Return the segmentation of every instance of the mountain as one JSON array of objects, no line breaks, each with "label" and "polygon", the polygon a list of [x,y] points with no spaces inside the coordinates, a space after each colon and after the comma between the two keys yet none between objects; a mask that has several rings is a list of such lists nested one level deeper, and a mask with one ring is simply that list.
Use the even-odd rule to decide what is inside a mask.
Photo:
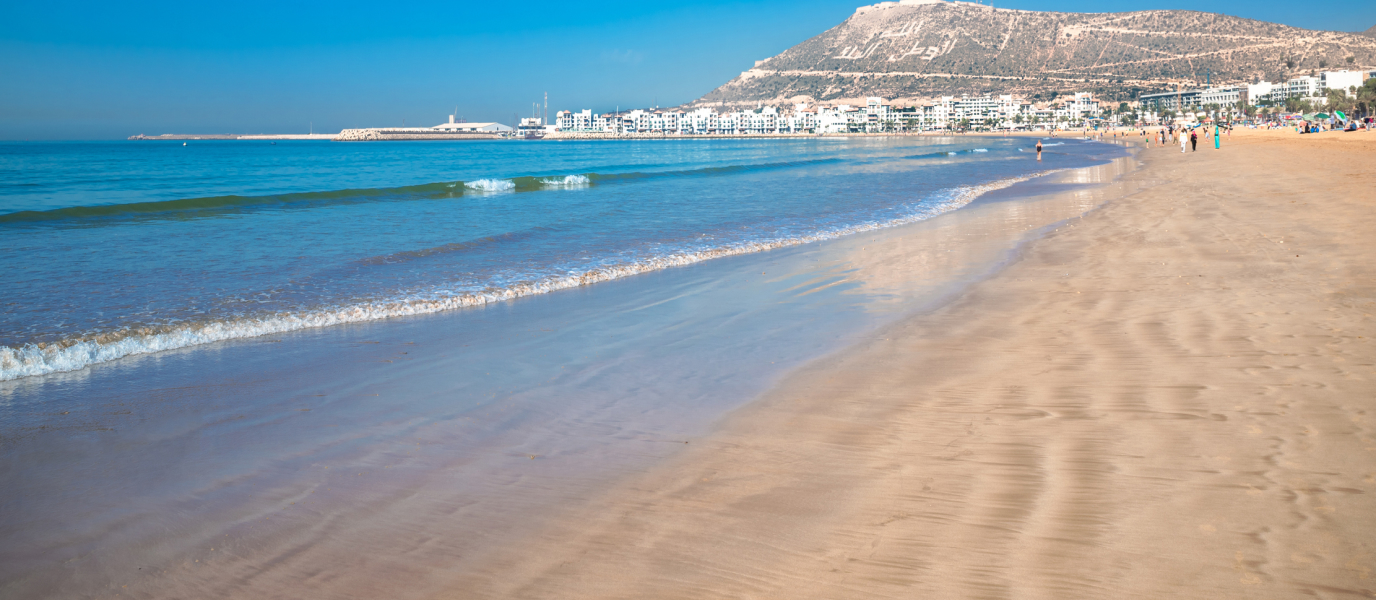
[{"label": "mountain", "polygon": [[1073,91],[1092,91],[1107,101],[1131,100],[1137,95],[1195,85],[1280,80],[1322,69],[1371,68],[1376,65],[1376,39],[1362,34],[1310,30],[1218,14],[1179,10],[1160,10],[1119,13],[1062,13],[1003,9],[975,3],[938,0],[905,0],[862,7],[838,26],[764,61],[684,108],[704,106],[738,107],[771,104],[859,101],[870,95],[903,101],[947,95],[1017,93],[1033,99]]},{"label": "mountain", "polygon": [[1376,25],[1361,33],[1364,35],[1371,37],[1376,37]]}]

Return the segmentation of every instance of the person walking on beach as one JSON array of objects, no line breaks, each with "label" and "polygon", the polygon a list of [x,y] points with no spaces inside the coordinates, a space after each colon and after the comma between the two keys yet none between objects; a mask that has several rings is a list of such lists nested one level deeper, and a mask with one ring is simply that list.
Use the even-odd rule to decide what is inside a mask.
[{"label": "person walking on beach", "polygon": [[1190,133],[1189,139],[1191,151],[1197,151],[1197,145],[1198,139],[1197,132],[1192,129]]},{"label": "person walking on beach", "polygon": [[1040,138],[1037,142],[1036,146],[1037,160],[1040,161],[1042,160],[1042,154],[1043,146]]},{"label": "person walking on beach", "polygon": [[1185,153],[1187,150],[1188,142],[1188,138],[1184,135],[1182,130],[1177,136],[1181,149],[1181,153]]}]

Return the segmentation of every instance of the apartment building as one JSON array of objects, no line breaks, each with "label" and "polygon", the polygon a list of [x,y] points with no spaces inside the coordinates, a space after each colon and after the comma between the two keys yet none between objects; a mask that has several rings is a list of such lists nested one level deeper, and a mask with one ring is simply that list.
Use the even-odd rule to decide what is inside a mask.
[{"label": "apartment building", "polygon": [[555,114],[558,130],[567,132],[628,133],[656,133],[678,135],[762,135],[786,133],[868,133],[946,130],[960,125],[982,128],[1004,128],[1021,127],[1023,123],[1081,122],[1099,116],[1100,104],[1090,93],[1076,93],[1049,107],[1037,108],[1031,103],[1010,95],[967,97],[943,97],[935,102],[918,106],[893,106],[880,97],[868,97],[864,106],[840,105],[813,109],[804,104],[796,104],[789,113],[772,106],[722,113],[706,108],[689,111],[634,110],[618,114],[596,114],[587,109],[578,112],[559,111]]},{"label": "apartment building", "polygon": [[1333,72],[1324,72],[1320,74],[1320,80],[1319,84],[1321,95],[1326,95],[1329,89],[1337,89],[1351,94],[1351,88],[1356,87],[1360,87],[1364,82],[1368,74],[1361,71],[1354,71],[1344,70]]},{"label": "apartment building", "polygon": [[1185,90],[1143,95],[1139,99],[1142,105],[1157,110],[1180,110],[1184,108],[1204,106],[1215,104],[1219,106],[1232,106],[1240,102],[1258,106],[1265,101],[1280,102],[1290,98],[1308,98],[1325,96],[1331,89],[1339,89],[1349,93],[1351,88],[1359,86],[1374,73],[1344,70],[1322,72],[1316,75],[1295,77],[1280,83],[1262,81],[1251,84],[1228,86],[1217,86],[1202,90]]}]

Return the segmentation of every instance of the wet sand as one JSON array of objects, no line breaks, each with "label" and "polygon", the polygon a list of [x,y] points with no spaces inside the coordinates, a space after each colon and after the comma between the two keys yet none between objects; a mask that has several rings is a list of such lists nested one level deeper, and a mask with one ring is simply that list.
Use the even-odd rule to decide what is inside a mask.
[{"label": "wet sand", "polygon": [[695,446],[723,415],[751,402],[801,366],[854,345],[916,311],[939,307],[999,269],[1029,237],[1123,193],[1124,185],[1109,183],[1136,163],[1114,148],[1108,164],[1050,175],[989,192],[967,207],[920,222],[806,245],[732,257],[478,308],[252,338],[121,359],[77,371],[0,383],[0,490],[0,569],[0,598],[372,598],[483,597],[474,578],[508,579],[495,565],[538,552],[525,543],[605,491]]},{"label": "wet sand", "polygon": [[[1202,141],[1198,153],[1156,147],[1139,154],[1146,166],[1124,178],[1141,189],[1061,227],[1027,248],[1022,258],[941,308],[891,326],[853,348],[800,369],[763,398],[736,411],[687,450],[576,509],[537,536],[470,571],[444,596],[542,598],[1334,598],[1376,596],[1376,395],[1372,313],[1376,312],[1376,135],[1236,132],[1218,152]],[[888,255],[865,266],[864,275],[881,282],[903,263],[901,239],[867,248]]]}]

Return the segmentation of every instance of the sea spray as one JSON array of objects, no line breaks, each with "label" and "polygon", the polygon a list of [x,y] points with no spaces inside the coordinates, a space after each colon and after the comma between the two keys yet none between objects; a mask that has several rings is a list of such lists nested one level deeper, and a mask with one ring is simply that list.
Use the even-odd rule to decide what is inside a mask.
[{"label": "sea spray", "polygon": [[463,185],[468,189],[483,192],[502,192],[515,190],[516,184],[510,180],[492,179],[480,179],[475,181],[467,182]]},{"label": "sea spray", "polygon": [[587,175],[568,175],[563,177],[552,177],[540,179],[540,183],[544,186],[549,187],[574,187],[591,185],[591,181]]}]

